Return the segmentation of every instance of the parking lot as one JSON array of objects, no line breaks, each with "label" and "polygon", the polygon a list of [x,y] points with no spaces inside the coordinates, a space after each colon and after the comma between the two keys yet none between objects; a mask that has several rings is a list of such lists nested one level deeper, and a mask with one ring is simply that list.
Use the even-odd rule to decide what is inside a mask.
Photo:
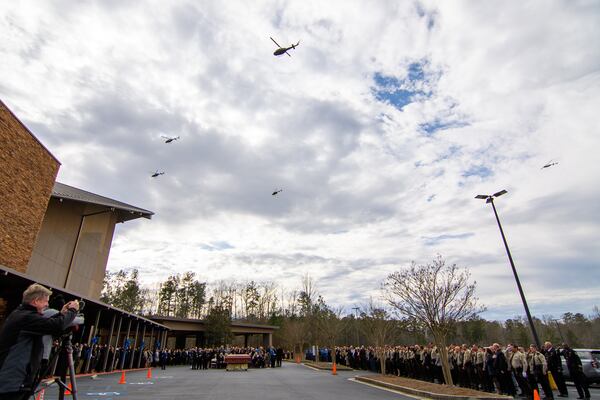
[{"label": "parking lot", "polygon": [[[333,376],[327,371],[318,371],[299,365],[286,362],[282,368],[268,369],[251,369],[246,372],[227,372],[223,370],[192,370],[188,367],[171,367],[166,370],[152,369],[152,379],[147,379],[147,371],[127,372],[125,384],[119,384],[121,373],[101,375],[94,377],[83,377],[78,379],[78,398],[87,400],[130,399],[134,400],[159,399],[171,400],[184,399],[249,399],[272,400],[333,399],[355,400],[376,399],[409,399],[410,397],[393,392],[355,382],[351,379],[357,375],[356,371],[338,372],[338,376]],[[57,399],[58,389],[54,385],[45,390],[45,399]],[[600,400],[600,389],[593,388],[591,398]],[[574,386],[569,386],[570,398],[576,399],[577,395]],[[360,375],[370,375],[361,370]]]}]

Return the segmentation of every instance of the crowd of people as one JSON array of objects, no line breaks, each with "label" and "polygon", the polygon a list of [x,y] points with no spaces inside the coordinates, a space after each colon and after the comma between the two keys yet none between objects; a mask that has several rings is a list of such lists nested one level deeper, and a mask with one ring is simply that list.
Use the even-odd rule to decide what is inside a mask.
[{"label": "crowd of people", "polygon": [[[542,390],[546,399],[550,400],[555,399],[549,379],[554,380],[559,392],[559,397],[569,397],[564,378],[561,357],[565,358],[567,368],[579,394],[579,399],[590,399],[590,394],[578,355],[565,344],[558,350],[550,342],[546,342],[543,349],[538,349],[536,345],[532,345],[527,348],[512,344],[502,346],[497,343],[487,347],[460,345],[451,345],[446,349],[453,383],[462,387],[515,396],[533,397],[533,390]],[[331,362],[334,356],[337,363],[356,369],[368,370],[381,373],[382,364],[380,357],[384,357],[383,373],[445,384],[440,351],[434,344],[408,346],[387,346],[383,348],[346,346],[335,348],[334,355],[328,350],[320,351],[319,356],[321,360]]]},{"label": "crowd of people", "polygon": [[[497,343],[487,347],[460,345],[448,345],[447,353],[453,383],[462,387],[514,396],[533,397],[533,389],[541,390],[547,400],[555,399],[549,379],[554,379],[560,397],[569,397],[563,376],[561,356],[565,358],[567,367],[578,391],[580,399],[588,399],[590,395],[582,369],[581,361],[575,352],[565,345],[558,349],[547,341],[542,350],[533,345],[526,348],[512,344],[501,346]],[[75,344],[73,354],[76,373],[100,372],[121,369],[121,366],[160,367],[165,370],[167,366],[187,365],[194,370],[218,369],[225,368],[225,355],[230,354],[248,354],[250,358],[249,368],[280,367],[284,359],[293,359],[293,353],[280,348],[270,347],[196,347],[185,349],[128,349],[103,345]],[[319,348],[319,361],[335,362],[358,370],[368,370],[380,373],[383,364],[384,373],[432,382],[445,383],[440,352],[434,344],[425,345],[373,347],[357,346],[336,347],[334,352],[326,348]],[[305,358],[314,360],[316,356],[308,351]],[[54,351],[58,349],[58,342],[55,342]],[[385,357],[382,364],[380,357]]]},{"label": "crowd of people", "polygon": [[[73,346],[73,360],[76,374],[104,372],[133,367],[138,368],[159,367],[164,370],[168,366],[187,365],[194,370],[218,369],[225,368],[225,355],[230,354],[247,354],[251,357],[249,367],[254,368],[281,367],[283,359],[294,356],[282,348],[268,347],[195,347],[187,349],[135,349],[95,344],[91,345],[76,343]],[[60,342],[55,341],[47,359],[59,360],[52,357],[55,352],[60,351]],[[49,376],[53,375],[57,363],[49,367],[48,372]]]}]

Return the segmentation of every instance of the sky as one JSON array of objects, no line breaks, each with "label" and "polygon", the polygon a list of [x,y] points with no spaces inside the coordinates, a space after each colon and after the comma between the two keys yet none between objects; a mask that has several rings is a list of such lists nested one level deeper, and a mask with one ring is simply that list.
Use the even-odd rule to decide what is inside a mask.
[{"label": "sky", "polygon": [[[509,191],[495,202],[532,313],[539,317],[577,311],[589,315],[600,302],[600,170],[597,153],[600,146],[600,3],[596,1],[289,1],[55,1],[0,2],[0,98],[62,163],[57,181],[154,211],[152,220],[140,219],[117,225],[107,269],[138,268],[143,283],[150,285],[176,273],[191,271],[208,284],[224,280],[274,282],[286,290],[299,289],[301,278],[308,273],[328,304],[348,310],[379,296],[385,276],[412,263],[429,263],[437,254],[471,272],[486,319],[507,319],[524,313],[492,208],[474,195]],[[300,40],[300,46],[277,58],[271,37],[284,47]],[[181,138],[166,145],[163,136]],[[542,169],[550,160],[559,164]],[[166,172],[152,179],[153,171]]]}]

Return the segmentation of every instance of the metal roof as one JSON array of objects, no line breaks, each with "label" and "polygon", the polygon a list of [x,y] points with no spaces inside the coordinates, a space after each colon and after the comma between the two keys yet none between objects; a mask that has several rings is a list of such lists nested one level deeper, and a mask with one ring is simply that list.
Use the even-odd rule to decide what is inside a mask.
[{"label": "metal roof", "polygon": [[[21,295],[21,290],[33,283],[38,283],[50,289],[54,292],[59,292],[73,298],[86,300],[86,310],[92,308],[105,310],[126,316],[132,319],[140,320],[160,328],[170,330],[170,328],[146,317],[133,313],[124,310],[110,305],[100,301],[100,300],[91,298],[65,288],[53,285],[38,279],[34,280],[26,274],[20,272],[6,266],[0,265],[0,276],[7,276],[14,279],[4,279],[0,280],[0,289],[5,289],[5,284],[14,289],[18,288],[18,294]],[[19,288],[20,284],[24,287]]]},{"label": "metal roof", "polygon": [[150,211],[115,200],[64,184],[55,181],[51,196],[60,199],[65,199],[108,207],[114,209],[119,212],[118,222],[122,222],[142,217],[149,219],[154,213]]},{"label": "metal roof", "polygon": [[[150,315],[146,317],[153,320],[171,321],[180,322],[188,322],[202,324],[206,324],[206,321],[202,319],[184,318],[168,316],[154,315]],[[280,328],[280,326],[259,324],[243,322],[239,322],[235,320],[231,320],[230,326],[235,327],[241,327],[267,329],[275,330]]]}]

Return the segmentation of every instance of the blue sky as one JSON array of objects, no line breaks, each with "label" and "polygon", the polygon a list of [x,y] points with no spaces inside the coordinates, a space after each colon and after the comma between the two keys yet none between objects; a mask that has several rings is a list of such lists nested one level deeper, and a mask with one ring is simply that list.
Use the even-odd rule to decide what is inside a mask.
[{"label": "blue sky", "polygon": [[[345,2],[195,2],[183,1],[102,2],[25,1],[0,3],[0,97],[62,163],[58,181],[155,211],[155,218],[118,225],[109,259],[110,270],[137,267],[142,280],[150,285],[173,273],[191,270],[208,282],[235,280],[273,281],[285,292],[299,288],[302,275],[311,274],[328,303],[350,309],[380,295],[381,282],[390,273],[414,262],[425,263],[441,253],[449,261],[470,269],[488,318],[509,318],[523,311],[491,208],[473,196],[508,189],[496,204],[533,313],[538,316],[569,311],[589,314],[600,301],[600,247],[596,245],[600,232],[600,170],[597,166],[600,130],[596,111],[600,108],[600,47],[589,45],[600,36],[600,5],[584,1],[558,2]],[[274,57],[271,36],[282,45],[302,41],[291,57]],[[162,136],[180,136],[181,140],[165,145]],[[540,168],[552,158],[560,163],[546,170]],[[159,169],[166,174],[152,180],[150,173]]]}]

